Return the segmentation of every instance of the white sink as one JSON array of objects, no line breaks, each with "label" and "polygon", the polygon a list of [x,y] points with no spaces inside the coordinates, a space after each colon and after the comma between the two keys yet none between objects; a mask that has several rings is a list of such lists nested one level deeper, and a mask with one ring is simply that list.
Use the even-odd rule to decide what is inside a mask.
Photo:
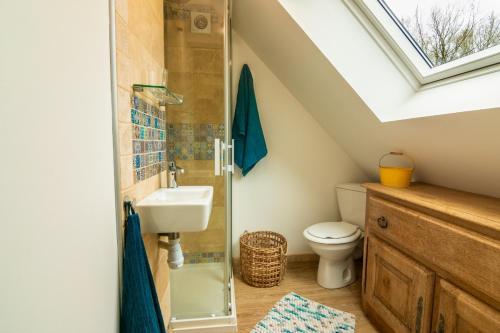
[{"label": "white sink", "polygon": [[213,186],[180,186],[176,188],[163,188],[159,189],[143,199],[136,204],[137,209],[141,219],[141,227],[143,233],[162,233],[185,232],[193,232],[202,231],[207,228],[212,208],[213,190]]}]

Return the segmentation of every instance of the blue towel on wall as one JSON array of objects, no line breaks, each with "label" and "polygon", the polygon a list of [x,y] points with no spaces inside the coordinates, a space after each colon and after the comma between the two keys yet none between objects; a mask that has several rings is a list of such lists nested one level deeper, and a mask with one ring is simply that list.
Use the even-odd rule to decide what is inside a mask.
[{"label": "blue towel on wall", "polygon": [[139,215],[133,214],[128,217],[125,233],[125,244],[123,262],[123,282],[122,303],[120,325],[120,333],[166,333],[165,328],[159,304],[153,279],[148,262],[146,253],[141,234]]},{"label": "blue towel on wall", "polygon": [[234,120],[232,129],[232,133],[235,145],[234,150],[235,158],[235,162],[242,170],[243,177],[267,154],[267,149],[265,140],[259,117],[253,84],[253,79],[249,68],[246,63],[242,69],[239,82]]}]

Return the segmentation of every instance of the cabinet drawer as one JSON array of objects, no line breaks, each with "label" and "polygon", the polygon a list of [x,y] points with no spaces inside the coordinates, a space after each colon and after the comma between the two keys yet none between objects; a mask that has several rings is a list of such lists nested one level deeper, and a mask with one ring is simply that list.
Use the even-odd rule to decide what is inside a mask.
[{"label": "cabinet drawer", "polygon": [[485,304],[469,294],[444,280],[440,279],[437,285],[436,296],[433,319],[433,332],[442,333],[483,332],[481,333],[500,332],[500,312]]},{"label": "cabinet drawer", "polygon": [[369,196],[368,200],[366,221],[368,233],[373,233],[395,245],[428,266],[469,286],[489,297],[495,302],[497,307],[500,303],[500,247],[500,242],[419,212],[374,196]]}]

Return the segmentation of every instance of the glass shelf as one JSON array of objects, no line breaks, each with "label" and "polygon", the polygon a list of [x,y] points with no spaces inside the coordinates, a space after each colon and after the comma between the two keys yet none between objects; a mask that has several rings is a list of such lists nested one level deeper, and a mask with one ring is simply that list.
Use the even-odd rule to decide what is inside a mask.
[{"label": "glass shelf", "polygon": [[151,96],[159,101],[160,105],[179,105],[183,104],[183,96],[175,93],[171,91],[166,87],[161,85],[134,84],[133,85],[133,92],[139,92],[144,93]]}]

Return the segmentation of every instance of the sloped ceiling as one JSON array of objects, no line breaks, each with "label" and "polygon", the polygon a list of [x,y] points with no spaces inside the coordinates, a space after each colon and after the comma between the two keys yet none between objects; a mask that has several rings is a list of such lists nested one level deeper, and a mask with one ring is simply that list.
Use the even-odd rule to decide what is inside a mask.
[{"label": "sloped ceiling", "polygon": [[[277,0],[239,0],[234,2],[233,17],[233,27],[290,91],[337,142],[373,180],[377,179],[379,157],[389,151],[404,151],[414,158],[417,165],[416,180],[467,191],[500,197],[500,109],[493,109],[381,123],[348,82],[337,70],[335,64],[329,61]],[[364,79],[370,81],[374,90],[390,99],[392,91],[380,91],[381,82],[391,79],[392,72],[388,73],[388,77],[371,77],[367,75]],[[352,62],[370,62],[370,57],[366,54],[352,54]],[[353,36],[353,43],[369,42],[370,36],[365,32],[367,36]],[[341,17],[341,19],[354,20],[354,18]],[[342,0],[335,0],[342,6]],[[458,97],[449,95],[450,99]]]}]

